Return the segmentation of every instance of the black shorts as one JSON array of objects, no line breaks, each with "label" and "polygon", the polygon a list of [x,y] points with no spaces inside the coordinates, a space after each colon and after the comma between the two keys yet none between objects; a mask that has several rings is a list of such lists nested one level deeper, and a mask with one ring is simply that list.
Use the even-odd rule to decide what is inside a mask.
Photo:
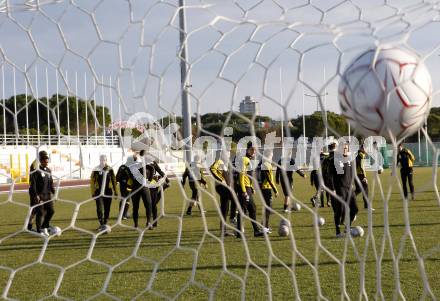
[{"label": "black shorts", "polygon": [[316,170],[312,170],[310,176],[310,180],[312,185],[317,189],[319,189],[319,178],[318,171]]}]

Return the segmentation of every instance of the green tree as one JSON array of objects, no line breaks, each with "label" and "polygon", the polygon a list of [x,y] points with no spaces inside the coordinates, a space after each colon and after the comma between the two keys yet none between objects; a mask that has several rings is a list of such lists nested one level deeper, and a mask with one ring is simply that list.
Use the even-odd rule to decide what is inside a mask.
[{"label": "green tree", "polygon": [[[76,135],[79,127],[79,135],[86,135],[86,119],[88,124],[90,134],[94,131],[95,119],[95,115],[98,122],[99,134],[103,134],[103,114],[107,128],[111,121],[111,116],[108,108],[98,105],[96,107],[96,112],[94,112],[95,105],[94,100],[85,100],[74,97],[67,97],[63,95],[53,95],[49,100],[45,97],[39,98],[38,101],[34,98],[30,96],[26,97],[24,94],[16,95],[14,102],[14,97],[4,100],[0,100],[0,128],[3,128],[3,120],[6,119],[6,132],[9,134],[15,134],[14,112],[17,112],[17,119],[18,131],[23,134],[27,133],[27,123],[29,128],[29,133],[37,133],[38,125],[40,129],[40,134],[47,134],[49,126],[52,134],[57,134],[56,130],[59,119],[60,134],[67,134],[68,124],[70,129],[70,133]],[[5,104],[5,116],[3,116],[3,104]],[[77,124],[77,109],[78,115],[79,124]],[[87,119],[86,116],[86,105],[87,107]],[[48,106],[49,108],[49,117],[48,114]]]}]

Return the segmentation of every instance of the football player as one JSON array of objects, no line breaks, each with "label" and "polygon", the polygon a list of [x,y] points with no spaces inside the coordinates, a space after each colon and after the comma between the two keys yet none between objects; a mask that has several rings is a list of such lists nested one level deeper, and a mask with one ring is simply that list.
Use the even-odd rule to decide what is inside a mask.
[{"label": "football player", "polygon": [[[290,211],[289,205],[290,203],[290,197],[292,193],[293,189],[293,174],[294,170],[295,160],[288,155],[279,159],[276,174],[276,183],[281,185],[284,197],[284,202],[283,209],[286,213]],[[302,178],[307,178],[306,174],[299,169],[295,170]]]},{"label": "football player", "polygon": [[[239,199],[239,204],[242,209],[246,211],[251,219],[251,223],[253,228],[255,238],[256,237],[263,236],[264,234],[258,226],[256,222],[256,208],[253,197],[254,189],[252,181],[250,177],[252,175],[252,171],[251,160],[254,159],[256,150],[250,141],[247,145],[246,152],[245,156],[242,157],[241,166],[239,166],[240,173],[239,174],[239,182],[240,186]],[[242,221],[241,214],[239,211],[237,221],[237,232],[236,237],[241,239],[242,235],[242,230],[241,225]]]},{"label": "football player", "polygon": [[235,218],[236,205],[231,191],[229,187],[231,183],[231,178],[229,174],[228,166],[229,160],[225,152],[219,151],[218,157],[210,167],[210,171],[214,178],[216,182],[215,188],[220,198],[220,205],[221,213],[223,218],[220,222],[220,231],[222,236],[228,236],[233,234],[227,232],[223,220],[227,219],[228,212],[230,208],[230,221]]},{"label": "football player", "polygon": [[401,142],[399,145],[399,151],[397,157],[397,166],[399,163],[401,167],[400,171],[404,195],[406,199],[408,196],[407,185],[407,181],[409,186],[411,194],[411,200],[415,200],[413,180],[413,167],[415,159],[414,155],[412,153],[409,149],[405,148]]},{"label": "football player", "polygon": [[272,208],[272,190],[276,198],[278,195],[278,190],[276,186],[274,181],[272,161],[273,154],[272,151],[266,151],[265,155],[261,164],[260,173],[261,191],[265,202],[267,207],[265,208],[264,215],[264,223],[263,221],[264,226],[263,231],[267,233],[272,233],[271,229],[269,226],[269,219]]},{"label": "football player", "polygon": [[109,218],[111,206],[113,195],[118,196],[116,177],[112,167],[107,164],[107,155],[100,155],[100,163],[92,172],[90,179],[90,186],[92,197],[95,198],[96,204],[96,209],[98,221],[100,225],[98,228],[98,231],[102,231],[106,229],[106,226]]},{"label": "football player", "polygon": [[195,204],[201,210],[199,203],[199,198],[198,185],[203,185],[207,188],[207,183],[204,177],[203,172],[199,167],[200,157],[196,154],[193,161],[190,165],[191,170],[187,167],[184,172],[182,176],[182,182],[181,180],[182,187],[184,187],[187,179],[188,179],[189,186],[192,192],[191,197],[192,202],[189,205],[186,212],[187,215],[192,215],[192,208]]},{"label": "football player", "polygon": [[51,171],[48,167],[49,157],[46,152],[43,151],[39,153],[39,166],[35,169],[34,169],[30,175],[30,183],[29,192],[31,201],[35,207],[32,211],[35,212],[36,218],[36,224],[37,232],[44,236],[49,236],[50,228],[50,221],[54,214],[54,203],[51,196],[55,193]]}]

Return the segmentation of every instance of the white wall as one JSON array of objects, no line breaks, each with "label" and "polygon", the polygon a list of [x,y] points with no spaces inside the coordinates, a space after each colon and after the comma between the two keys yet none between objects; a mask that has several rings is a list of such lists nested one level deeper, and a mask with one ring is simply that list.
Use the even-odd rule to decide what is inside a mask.
[{"label": "white wall", "polygon": [[[20,155],[20,169],[22,177],[26,175],[26,168],[25,159],[27,154],[29,166],[34,161],[39,150],[46,150],[50,157],[50,161],[49,166],[52,170],[53,176],[62,180],[79,179],[88,179],[93,168],[99,164],[99,156],[103,154],[107,155],[108,163],[113,166],[115,170],[126,160],[127,156],[132,155],[131,151],[114,146],[43,146],[38,149],[31,146],[4,146],[0,148],[0,184],[11,183],[10,172],[11,165],[10,160],[12,154],[14,168],[18,169],[18,158]],[[160,164],[162,169],[168,174],[179,174],[183,172],[184,168],[182,151],[177,151],[167,152],[165,151],[155,155],[162,159]]]}]

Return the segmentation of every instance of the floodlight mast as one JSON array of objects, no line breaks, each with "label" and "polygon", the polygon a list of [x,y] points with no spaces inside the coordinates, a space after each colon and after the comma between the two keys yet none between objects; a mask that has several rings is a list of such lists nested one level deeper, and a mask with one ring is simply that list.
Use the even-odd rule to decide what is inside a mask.
[{"label": "floodlight mast", "polygon": [[190,106],[189,89],[192,86],[189,84],[188,69],[187,60],[188,54],[186,36],[187,36],[186,31],[185,4],[185,0],[179,0],[179,26],[180,30],[179,34],[180,42],[180,58],[181,80],[181,90],[182,110],[183,130],[184,152],[184,157],[186,162],[190,164],[192,156],[191,151],[192,147],[191,110]]}]

